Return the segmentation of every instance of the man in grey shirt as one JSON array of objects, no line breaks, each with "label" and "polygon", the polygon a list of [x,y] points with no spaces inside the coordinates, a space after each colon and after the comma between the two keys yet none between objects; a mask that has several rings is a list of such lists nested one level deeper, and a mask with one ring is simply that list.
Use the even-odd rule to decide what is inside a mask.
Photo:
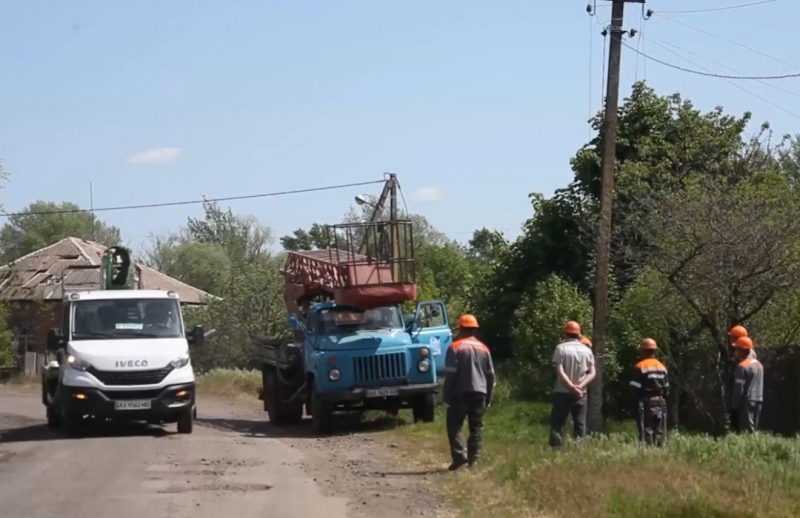
[{"label": "man in grey shirt", "polygon": [[553,358],[553,362],[556,366],[557,377],[551,417],[550,447],[559,447],[562,442],[562,430],[570,413],[573,420],[573,435],[577,438],[584,437],[586,432],[586,388],[595,376],[595,364],[592,350],[580,341],[582,335],[580,325],[574,321],[568,321],[564,327],[564,341],[557,346]]},{"label": "man in grey shirt", "polygon": [[736,360],[739,362],[734,371],[734,385],[731,403],[731,408],[735,411],[738,418],[738,432],[753,433],[758,429],[763,399],[763,385],[764,377],[763,366],[755,357],[753,353],[753,341],[748,337],[740,337],[734,344]]}]

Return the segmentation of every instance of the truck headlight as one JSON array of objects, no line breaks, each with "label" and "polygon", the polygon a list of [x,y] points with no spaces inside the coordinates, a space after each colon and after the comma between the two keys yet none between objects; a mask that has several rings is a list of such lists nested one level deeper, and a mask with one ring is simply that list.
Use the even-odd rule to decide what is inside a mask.
[{"label": "truck headlight", "polygon": [[67,355],[67,361],[68,365],[73,369],[84,372],[88,370],[91,366],[91,364],[87,362],[80,359],[73,355]]},{"label": "truck headlight", "polygon": [[186,366],[189,363],[190,359],[188,355],[184,355],[171,361],[170,364],[174,369],[179,369]]},{"label": "truck headlight", "polygon": [[330,381],[338,381],[340,378],[341,374],[339,370],[335,368],[333,368],[328,371],[328,377]]},{"label": "truck headlight", "polygon": [[426,359],[422,359],[424,360],[419,361],[417,367],[420,372],[425,373],[429,371],[430,369],[430,361]]}]

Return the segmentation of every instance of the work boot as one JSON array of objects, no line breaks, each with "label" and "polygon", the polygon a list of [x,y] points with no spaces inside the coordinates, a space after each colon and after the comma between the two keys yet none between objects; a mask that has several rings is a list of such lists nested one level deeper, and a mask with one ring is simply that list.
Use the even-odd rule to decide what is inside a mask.
[{"label": "work boot", "polygon": [[449,471],[455,471],[468,464],[468,460],[460,459],[462,460],[454,461],[448,468]]},{"label": "work boot", "polygon": [[478,459],[479,458],[475,457],[468,460],[468,466],[469,468],[473,468],[478,463]]}]

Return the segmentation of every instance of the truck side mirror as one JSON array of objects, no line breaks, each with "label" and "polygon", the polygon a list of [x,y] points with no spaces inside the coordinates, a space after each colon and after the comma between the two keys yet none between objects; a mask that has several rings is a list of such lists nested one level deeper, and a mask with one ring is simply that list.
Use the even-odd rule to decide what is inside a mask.
[{"label": "truck side mirror", "polygon": [[299,329],[299,322],[296,315],[294,313],[290,313],[288,317],[288,324],[292,329],[297,330]]},{"label": "truck side mirror", "polygon": [[204,345],[205,341],[205,333],[202,325],[195,325],[187,336],[187,340],[190,346],[196,347],[200,347]]},{"label": "truck side mirror", "polygon": [[48,330],[47,341],[47,348],[51,351],[55,351],[63,347],[63,336],[60,329],[53,328]]}]

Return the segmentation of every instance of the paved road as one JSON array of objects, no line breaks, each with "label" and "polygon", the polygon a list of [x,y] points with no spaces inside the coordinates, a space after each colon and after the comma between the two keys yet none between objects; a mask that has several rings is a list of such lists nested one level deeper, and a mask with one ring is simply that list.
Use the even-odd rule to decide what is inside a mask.
[{"label": "paved road", "polygon": [[[210,427],[196,426],[193,435],[176,435],[172,424],[166,428],[142,427],[99,430],[87,438],[68,440],[45,428],[44,409],[34,393],[2,391],[0,395],[0,515],[4,518],[206,518],[272,518],[314,516],[337,518],[348,516],[347,499],[340,497],[324,496],[313,477],[305,473],[300,464],[303,455],[298,449],[275,438],[251,439],[241,434]],[[199,418],[227,418],[225,404],[206,405],[200,400]]]}]

